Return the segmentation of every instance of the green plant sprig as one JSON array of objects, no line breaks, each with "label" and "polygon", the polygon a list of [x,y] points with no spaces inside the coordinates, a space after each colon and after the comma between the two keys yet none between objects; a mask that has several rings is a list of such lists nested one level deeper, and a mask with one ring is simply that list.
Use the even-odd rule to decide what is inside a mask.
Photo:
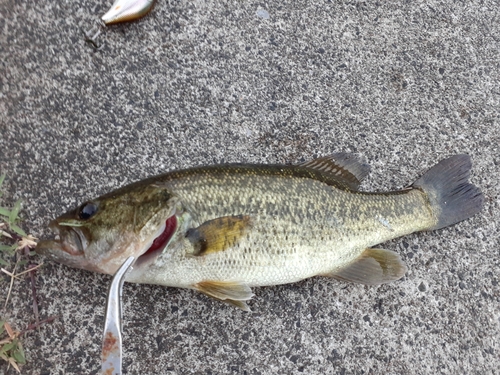
[{"label": "green plant sprig", "polygon": [[[28,273],[32,283],[33,305],[36,320],[36,324],[29,326],[25,331],[19,332],[13,330],[8,322],[0,317],[0,358],[4,360],[18,372],[20,373],[20,366],[24,365],[26,361],[24,352],[20,337],[23,333],[40,326],[40,324],[50,321],[40,321],[38,315],[38,308],[36,300],[34,270],[40,266],[36,266],[30,265],[26,271],[16,274],[16,268],[27,263],[30,256],[34,254],[32,250],[36,245],[36,239],[28,234],[19,226],[20,220],[19,215],[21,208],[21,200],[16,201],[11,209],[6,207],[0,206],[0,265],[5,266],[10,266],[9,260],[17,252],[17,260],[11,273],[3,268],[0,270],[11,277],[10,285],[6,299],[4,309],[7,308],[9,298],[15,278],[25,273]],[[2,186],[6,176],[4,174],[0,176],[0,198],[2,195]]]},{"label": "green plant sprig", "polygon": [[4,320],[0,320],[0,357],[13,367],[20,373],[19,365],[23,365],[26,364],[25,356],[22,344],[20,340],[19,341],[20,332],[14,331],[9,324]]},{"label": "green plant sprig", "polygon": [[[24,237],[28,237],[26,233],[18,224],[20,222],[19,213],[21,209],[21,200],[17,200],[11,210],[0,205],[0,264],[5,266],[9,264],[5,258],[12,256],[18,247],[17,242]],[[0,176],[0,198],[3,194],[1,189],[6,176],[5,174]]]}]

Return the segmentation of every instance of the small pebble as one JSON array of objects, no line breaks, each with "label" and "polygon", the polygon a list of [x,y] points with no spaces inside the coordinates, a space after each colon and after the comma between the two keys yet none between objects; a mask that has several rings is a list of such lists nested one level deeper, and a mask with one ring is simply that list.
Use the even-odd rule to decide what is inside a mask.
[{"label": "small pebble", "polygon": [[256,13],[256,15],[260,18],[265,19],[269,19],[270,17],[269,12],[263,9],[258,9]]},{"label": "small pebble", "polygon": [[421,292],[422,292],[426,291],[427,287],[426,286],[422,281],[418,288]]}]

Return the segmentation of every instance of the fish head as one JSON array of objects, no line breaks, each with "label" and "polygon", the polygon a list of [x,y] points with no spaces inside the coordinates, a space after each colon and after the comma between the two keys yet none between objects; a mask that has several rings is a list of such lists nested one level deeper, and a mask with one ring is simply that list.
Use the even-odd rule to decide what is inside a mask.
[{"label": "fish head", "polygon": [[[166,246],[168,239],[172,235],[165,235],[166,226],[170,218],[174,218],[178,203],[178,199],[166,188],[154,185],[140,184],[135,184],[86,202],[50,222],[49,227],[55,234],[56,238],[39,242],[36,248],[37,253],[44,255],[50,259],[72,267],[108,274],[114,274],[130,255],[138,258],[147,253],[151,253],[152,247],[157,250]],[[169,231],[175,231],[175,226],[170,225]],[[162,238],[159,244],[157,238]]]}]

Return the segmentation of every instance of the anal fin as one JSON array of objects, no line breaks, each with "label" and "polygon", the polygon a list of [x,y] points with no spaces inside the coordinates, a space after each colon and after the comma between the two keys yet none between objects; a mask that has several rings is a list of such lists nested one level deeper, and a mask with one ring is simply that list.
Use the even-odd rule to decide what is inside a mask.
[{"label": "anal fin", "polygon": [[247,306],[246,301],[250,300],[254,295],[250,287],[247,285],[234,282],[212,281],[204,281],[194,285],[195,289],[213,298],[237,307],[245,311],[250,311],[249,307]]},{"label": "anal fin", "polygon": [[346,267],[331,274],[326,275],[340,280],[369,285],[378,285],[388,283],[399,279],[405,275],[407,269],[405,265],[398,254],[389,250],[368,248],[359,257]]},{"label": "anal fin", "polygon": [[251,310],[247,304],[246,301],[242,301],[229,299],[223,300],[217,299],[219,298],[212,297],[212,298],[222,302],[238,308],[246,312],[251,312]]}]

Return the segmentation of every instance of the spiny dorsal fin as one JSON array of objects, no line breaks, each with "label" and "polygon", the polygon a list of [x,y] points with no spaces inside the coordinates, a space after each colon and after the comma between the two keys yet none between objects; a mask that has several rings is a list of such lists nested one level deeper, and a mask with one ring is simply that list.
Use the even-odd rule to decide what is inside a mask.
[{"label": "spiny dorsal fin", "polygon": [[299,166],[314,170],[326,175],[330,175],[334,178],[344,182],[351,190],[357,190],[362,180],[368,175],[370,168],[367,164],[361,161],[356,155],[347,153],[336,153],[331,155],[319,158],[299,164]]},{"label": "spiny dorsal fin", "polygon": [[204,255],[225,250],[235,245],[245,233],[250,224],[250,216],[244,215],[239,215],[235,216],[230,216],[222,217],[207,221],[196,228],[189,229],[185,236],[190,240],[194,247],[194,255]]},{"label": "spiny dorsal fin", "polygon": [[400,279],[406,272],[406,267],[398,254],[390,250],[378,249],[370,249],[365,250],[359,257],[346,267],[327,276],[333,277],[341,280],[368,285],[377,285],[391,282]]},{"label": "spiny dorsal fin", "polygon": [[213,281],[204,281],[193,285],[195,289],[213,298],[237,307],[245,311],[250,311],[249,307],[247,306],[246,301],[250,300],[254,295],[251,289],[248,285],[242,284],[235,282]]}]

